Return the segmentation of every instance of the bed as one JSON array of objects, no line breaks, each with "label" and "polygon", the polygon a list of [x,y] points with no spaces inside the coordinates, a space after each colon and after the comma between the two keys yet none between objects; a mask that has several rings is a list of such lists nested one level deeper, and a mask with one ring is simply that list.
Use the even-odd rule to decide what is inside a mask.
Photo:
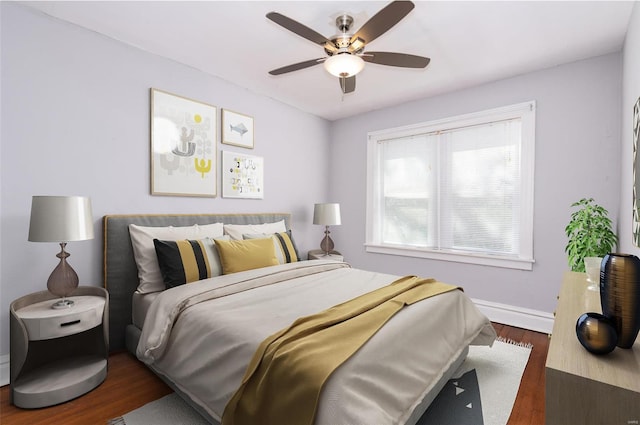
[{"label": "bed", "polygon": [[[243,233],[239,238],[256,240],[262,244],[269,238],[278,247],[276,235],[288,235],[293,243],[295,236],[291,229],[291,215],[286,213],[259,214],[139,215],[111,215],[103,217],[104,239],[104,284],[110,295],[109,333],[111,351],[126,349],[140,359],[211,423],[220,424],[226,406],[240,385],[248,365],[257,348],[264,339],[288,326],[299,317],[306,317],[387,286],[402,277],[356,269],[345,263],[319,260],[288,262],[292,257],[302,257],[293,250],[290,257],[281,256],[271,265],[208,278],[162,290],[140,291],[142,282],[134,254],[134,245],[138,246],[137,226],[144,229],[198,226],[202,229],[221,225],[232,233],[257,228],[254,236]],[[330,375],[322,387],[314,417],[315,424],[415,424],[444,385],[465,359],[470,344],[491,345],[496,334],[489,321],[460,290],[450,290],[403,308],[389,320]],[[213,244],[220,249],[226,249],[228,237],[223,235]],[[277,223],[283,227],[274,232],[270,226]]]}]

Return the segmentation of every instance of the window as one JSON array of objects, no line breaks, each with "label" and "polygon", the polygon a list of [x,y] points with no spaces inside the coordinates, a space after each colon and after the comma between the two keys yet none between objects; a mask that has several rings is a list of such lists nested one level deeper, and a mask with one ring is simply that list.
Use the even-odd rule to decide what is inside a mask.
[{"label": "window", "polygon": [[367,251],[531,270],[533,261],[533,197],[535,102],[529,102],[487,111],[404,127],[368,133]]}]

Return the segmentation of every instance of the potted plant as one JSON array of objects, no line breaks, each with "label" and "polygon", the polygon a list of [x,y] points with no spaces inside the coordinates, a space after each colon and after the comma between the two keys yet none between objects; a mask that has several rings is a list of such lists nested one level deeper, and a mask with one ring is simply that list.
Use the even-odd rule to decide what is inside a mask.
[{"label": "potted plant", "polygon": [[568,263],[572,271],[581,272],[585,272],[584,257],[602,257],[611,252],[617,241],[617,235],[613,232],[611,220],[608,217],[608,211],[600,205],[596,204],[592,198],[588,199],[584,198],[579,201],[572,204],[571,207],[580,207],[578,210],[572,213],[571,218],[565,229],[565,232],[569,239],[565,249],[568,256]]}]

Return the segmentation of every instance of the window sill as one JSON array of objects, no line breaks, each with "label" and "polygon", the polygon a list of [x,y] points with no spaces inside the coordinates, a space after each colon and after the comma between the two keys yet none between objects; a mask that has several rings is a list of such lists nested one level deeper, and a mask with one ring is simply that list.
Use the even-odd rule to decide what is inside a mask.
[{"label": "window sill", "polygon": [[412,257],[423,258],[438,260],[489,266],[530,271],[533,267],[534,259],[525,259],[510,257],[504,257],[495,255],[464,253],[452,251],[441,250],[437,251],[421,248],[412,247],[400,245],[387,245],[365,244],[366,252]]}]

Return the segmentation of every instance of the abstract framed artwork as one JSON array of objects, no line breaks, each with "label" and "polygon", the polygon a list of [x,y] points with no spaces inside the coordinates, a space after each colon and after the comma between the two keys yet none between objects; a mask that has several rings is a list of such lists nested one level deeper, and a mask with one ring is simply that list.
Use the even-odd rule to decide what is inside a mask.
[{"label": "abstract framed artwork", "polygon": [[638,150],[640,147],[640,96],[633,107],[632,129],[633,139],[633,162],[632,166],[633,180],[633,211],[632,234],[634,245],[640,248],[640,163],[640,159],[638,156]]},{"label": "abstract framed artwork", "polygon": [[223,109],[222,112],[222,143],[235,146],[253,149],[254,147],[254,121],[252,117],[229,110]]},{"label": "abstract framed artwork", "polygon": [[264,199],[264,162],[262,157],[248,155],[227,151],[222,151],[222,197],[227,198]]},{"label": "abstract framed artwork", "polygon": [[217,188],[216,168],[217,110],[215,106],[152,88],[151,93],[151,195],[184,196],[215,197]]}]

